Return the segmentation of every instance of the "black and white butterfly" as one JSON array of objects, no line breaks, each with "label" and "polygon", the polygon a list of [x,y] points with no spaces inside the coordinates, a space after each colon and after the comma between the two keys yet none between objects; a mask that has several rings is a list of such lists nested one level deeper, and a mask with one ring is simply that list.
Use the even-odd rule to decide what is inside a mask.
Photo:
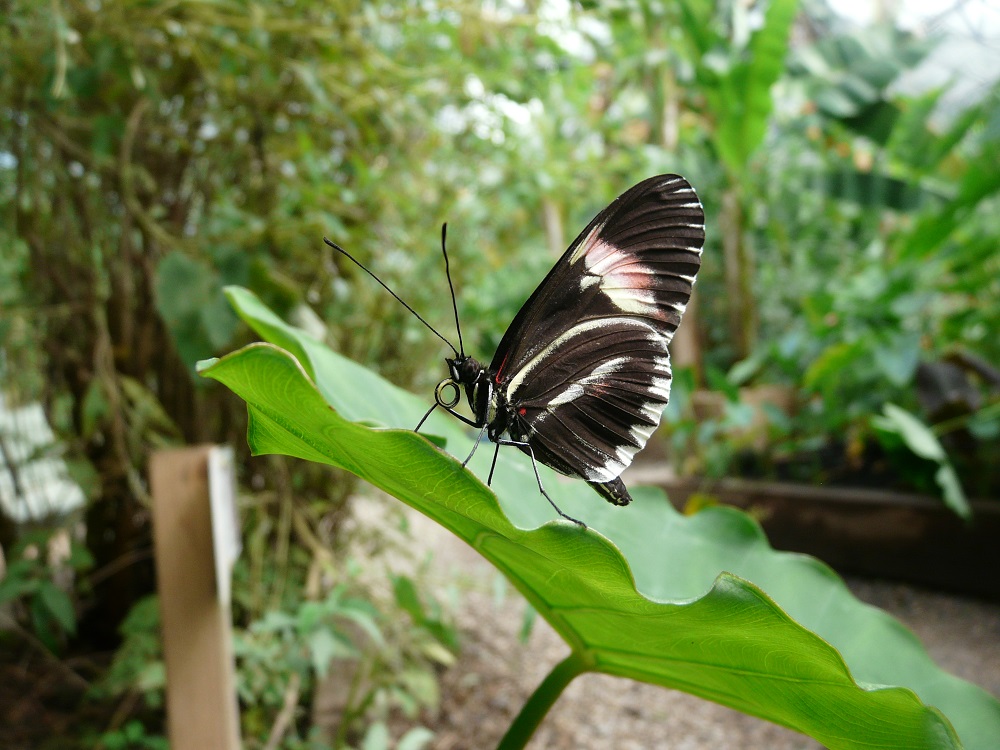
[{"label": "black and white butterfly", "polygon": [[[588,224],[521,308],[501,340],[489,367],[465,354],[459,327],[459,351],[445,339],[457,356],[445,359],[450,373],[435,389],[435,402],[424,419],[438,406],[485,434],[498,447],[511,444],[530,456],[540,490],[560,515],[575,522],[555,505],[542,485],[534,462],[540,462],[565,475],[582,478],[609,502],[623,507],[632,499],[620,476],[658,425],[669,396],[671,376],[668,346],[685,310],[700,263],[705,236],[703,208],[693,188],[683,177],[670,174],[647,178],[617,198]],[[473,414],[471,419],[454,410],[463,388]],[[327,243],[358,263],[338,246],[326,239]]]}]

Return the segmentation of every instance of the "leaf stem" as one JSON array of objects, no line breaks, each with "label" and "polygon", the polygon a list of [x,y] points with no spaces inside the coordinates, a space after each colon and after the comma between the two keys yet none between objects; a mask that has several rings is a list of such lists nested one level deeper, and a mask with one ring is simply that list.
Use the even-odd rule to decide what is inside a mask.
[{"label": "leaf stem", "polygon": [[575,650],[554,668],[530,696],[498,745],[496,750],[520,750],[524,748],[548,712],[570,682],[577,676],[589,668],[589,660]]}]

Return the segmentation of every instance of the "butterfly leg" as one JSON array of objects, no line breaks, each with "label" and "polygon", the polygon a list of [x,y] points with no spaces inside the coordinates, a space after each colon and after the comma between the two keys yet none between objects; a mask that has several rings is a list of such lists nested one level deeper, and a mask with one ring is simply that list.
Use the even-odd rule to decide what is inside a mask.
[{"label": "butterfly leg", "polygon": [[487,425],[483,425],[475,440],[472,450],[466,459],[462,463],[463,468],[465,468],[471,459],[478,448],[484,434],[487,428]]},{"label": "butterfly leg", "polygon": [[493,459],[488,477],[487,486],[491,486],[492,479],[494,472],[499,452],[500,446],[499,441],[496,446]]},{"label": "butterfly leg", "polygon": [[587,528],[583,522],[576,519],[563,512],[555,503],[543,487],[538,471],[533,449],[529,443],[504,439],[497,440],[497,445],[508,445],[526,449],[529,455],[540,493],[545,497],[555,510],[561,517],[578,525],[583,528]]}]

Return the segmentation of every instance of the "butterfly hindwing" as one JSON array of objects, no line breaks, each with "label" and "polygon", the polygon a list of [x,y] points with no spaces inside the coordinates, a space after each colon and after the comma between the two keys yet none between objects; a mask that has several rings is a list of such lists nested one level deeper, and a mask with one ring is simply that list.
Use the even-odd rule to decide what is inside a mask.
[{"label": "butterfly hindwing", "polygon": [[573,243],[521,309],[502,340],[490,369],[511,421],[507,428],[513,439],[529,443],[536,459],[563,473],[584,478],[612,503],[626,504],[630,497],[618,478],[658,424],[669,395],[671,374],[667,347],[689,299],[704,240],[704,214],[693,188],[679,175],[663,175],[640,182],[601,212]]},{"label": "butterfly hindwing", "polygon": [[627,317],[610,317],[582,322],[537,354],[505,389],[504,396],[516,416],[509,429],[514,438],[530,441],[538,459],[565,473],[600,482],[613,480],[628,466],[659,423],[661,411],[668,398],[671,375],[665,336],[643,320]]}]

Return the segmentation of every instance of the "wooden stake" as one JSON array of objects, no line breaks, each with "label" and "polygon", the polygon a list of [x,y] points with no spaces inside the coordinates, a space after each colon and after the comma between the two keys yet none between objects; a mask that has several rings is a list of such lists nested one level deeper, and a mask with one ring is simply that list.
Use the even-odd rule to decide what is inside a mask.
[{"label": "wooden stake", "polygon": [[167,679],[166,693],[168,734],[172,748],[212,748],[216,750],[238,750],[240,746],[238,713],[231,640],[231,621],[229,609],[217,597],[208,478],[208,459],[211,445],[153,453],[150,466],[155,548]]}]

